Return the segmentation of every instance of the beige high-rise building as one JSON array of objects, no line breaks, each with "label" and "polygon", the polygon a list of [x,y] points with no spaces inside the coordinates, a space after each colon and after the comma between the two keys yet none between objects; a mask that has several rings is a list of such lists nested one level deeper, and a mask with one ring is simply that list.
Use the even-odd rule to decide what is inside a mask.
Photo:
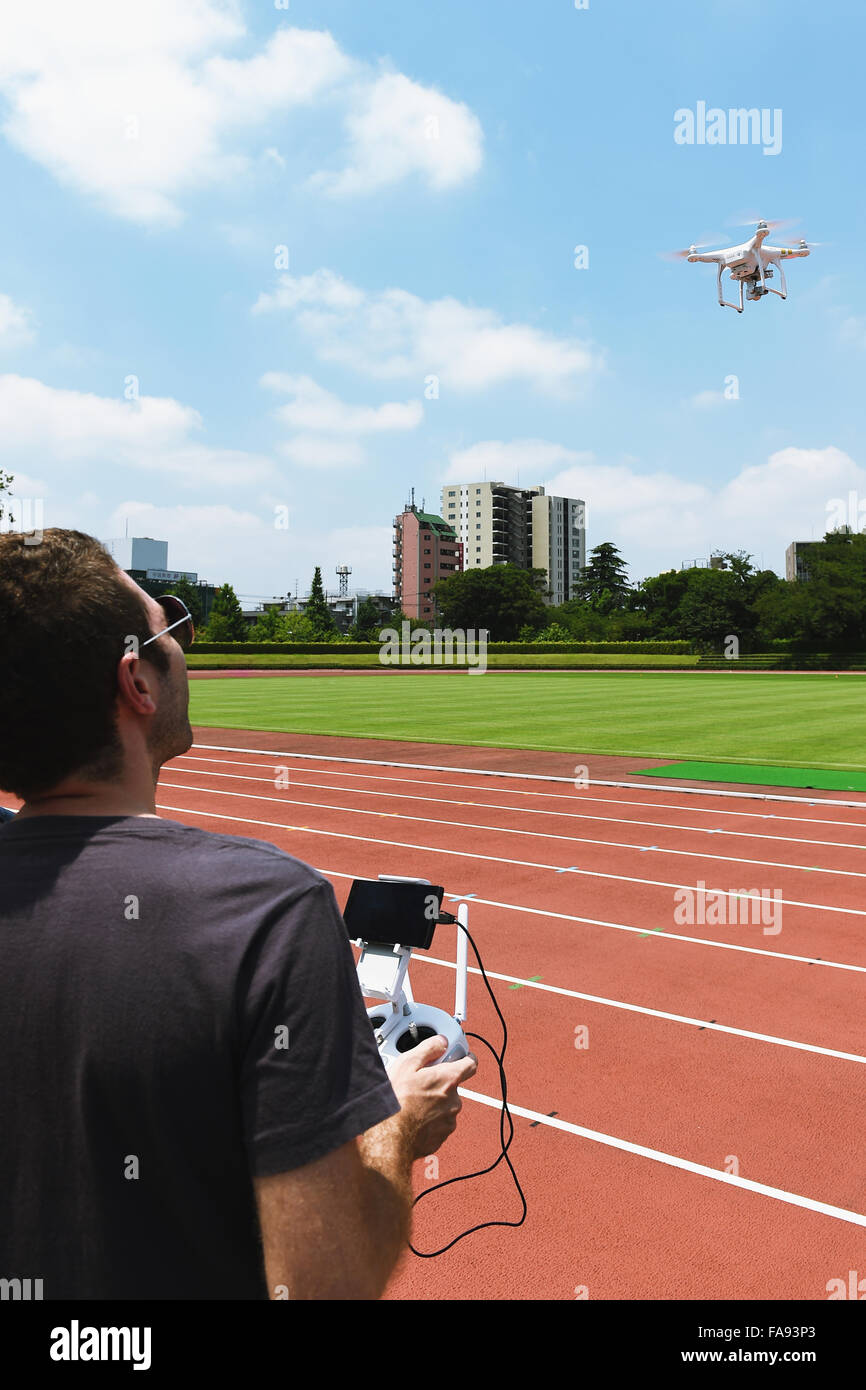
[{"label": "beige high-rise building", "polygon": [[441,510],[444,520],[452,525],[463,546],[464,569],[510,563],[522,568],[541,568],[547,574],[551,595],[547,602],[555,606],[574,596],[574,586],[586,562],[585,505],[584,500],[546,496],[544,487],[517,488],[499,482],[463,483],[446,484],[441,491]]}]

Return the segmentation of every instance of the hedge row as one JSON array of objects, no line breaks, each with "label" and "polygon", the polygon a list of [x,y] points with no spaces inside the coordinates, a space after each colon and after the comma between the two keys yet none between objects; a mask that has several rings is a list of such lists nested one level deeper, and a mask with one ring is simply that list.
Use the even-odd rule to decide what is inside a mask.
[{"label": "hedge row", "polygon": [[[470,668],[465,664],[383,665],[373,654],[337,656],[261,654],[235,656],[228,654],[196,655],[192,652],[186,657],[190,672],[248,669],[253,670],[318,670],[324,674],[337,670],[376,671],[389,674],[443,675],[465,672]],[[669,655],[627,654],[555,653],[544,655],[534,654],[488,655],[487,666],[489,671],[506,670],[544,671],[654,669],[677,670],[695,669],[701,660],[697,655],[679,654]]]},{"label": "hedge row", "polygon": [[866,653],[848,652],[801,652],[774,652],[770,654],[752,654],[743,656],[737,660],[729,660],[716,656],[703,656],[698,665],[703,669],[772,669],[789,671],[818,670],[851,670],[856,671],[866,669]]},{"label": "hedge row", "polygon": [[[569,654],[589,654],[682,655],[691,653],[691,645],[688,641],[600,642],[487,643],[488,654],[516,655]],[[382,646],[379,642],[261,643],[249,642],[219,643],[195,642],[191,654],[277,654],[289,656],[298,655],[378,655]],[[456,653],[458,649],[456,641],[451,649]]]}]

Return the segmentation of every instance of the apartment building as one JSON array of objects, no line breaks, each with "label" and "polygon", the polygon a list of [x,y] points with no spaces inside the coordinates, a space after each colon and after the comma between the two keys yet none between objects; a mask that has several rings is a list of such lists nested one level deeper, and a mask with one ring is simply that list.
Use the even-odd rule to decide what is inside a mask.
[{"label": "apartment building", "polygon": [[393,563],[395,600],[407,617],[430,621],[435,619],[435,605],[432,594],[432,586],[436,581],[463,570],[463,546],[451,525],[441,517],[417,508],[413,498],[394,520]]},{"label": "apartment building", "polygon": [[446,484],[441,491],[442,516],[454,529],[463,546],[465,568],[511,563],[521,568],[540,568],[546,572],[551,593],[548,602],[557,605],[574,596],[574,586],[586,562],[586,509],[584,500],[546,496],[544,487],[520,488],[496,482]]}]

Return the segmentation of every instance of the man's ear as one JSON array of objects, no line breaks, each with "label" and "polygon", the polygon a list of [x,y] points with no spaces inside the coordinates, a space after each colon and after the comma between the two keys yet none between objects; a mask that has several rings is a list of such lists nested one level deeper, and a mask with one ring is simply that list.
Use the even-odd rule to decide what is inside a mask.
[{"label": "man's ear", "polygon": [[131,651],[123,656],[118,664],[117,673],[117,698],[132,714],[147,715],[155,713],[157,707],[152,694],[157,681],[155,668],[137,655]]}]

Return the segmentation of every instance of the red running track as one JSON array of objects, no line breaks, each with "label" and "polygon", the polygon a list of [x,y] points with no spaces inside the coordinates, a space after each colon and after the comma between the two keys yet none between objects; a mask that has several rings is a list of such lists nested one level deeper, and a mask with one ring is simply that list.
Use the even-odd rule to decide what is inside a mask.
[{"label": "red running track", "polygon": [[[330,877],[342,906],[352,878],[402,872],[444,884],[447,896],[470,895],[470,924],[508,1025],[508,1094],[516,1131],[510,1153],[528,1202],[528,1218],[518,1230],[496,1227],[475,1233],[433,1261],[407,1254],[385,1294],[391,1299],[824,1299],[830,1281],[866,1271],[866,1185],[861,1140],[866,1081],[866,797],[822,795],[773,801],[657,787],[615,788],[481,775],[491,750],[463,749],[460,773],[293,756],[301,741],[290,736],[199,729],[193,750],[163,767],[156,800],[160,814],[218,832],[267,839]],[[499,1152],[498,1073],[487,1050],[475,1043],[480,1069],[466,1090],[458,1131],[435,1157],[416,1164],[416,1190],[490,1164]],[[479,1221],[517,1220],[521,1206],[504,1163],[493,1174],[434,1193],[416,1209],[414,1245],[432,1251]],[[431,952],[412,958],[415,998],[453,1008],[454,930],[440,926]],[[500,1026],[476,970],[470,977],[468,1028],[499,1045]],[[442,751],[403,745],[404,762],[455,762]],[[396,755],[366,739],[345,753],[365,760]],[[701,911],[701,882],[729,920]],[[339,740],[304,740],[332,755]],[[736,896],[753,889],[764,902]]]},{"label": "red running track", "polygon": [[[215,830],[267,839],[326,873],[343,904],[352,877],[388,872],[426,876],[452,895],[470,894],[470,925],[510,1028],[506,1064],[516,1133],[510,1152],[529,1205],[524,1226],[479,1231],[433,1261],[408,1255],[389,1286],[387,1298],[564,1299],[826,1298],[828,1281],[866,1269],[866,1195],[860,1150],[866,1061],[866,796],[771,802],[655,789],[574,788],[571,784],[291,757],[295,739],[199,730],[201,744],[250,744],[275,754],[196,747],[163,769],[157,802],[161,813]],[[492,1057],[478,1044],[479,1072],[466,1092],[459,1130],[432,1161],[416,1164],[416,1189],[488,1165],[498,1153],[498,1076]],[[414,1245],[432,1251],[478,1221],[518,1218],[521,1205],[503,1163],[493,1174],[430,1196],[416,1210]],[[412,961],[415,996],[447,1008],[453,1001],[454,934],[440,927],[431,952]],[[677,890],[702,883],[727,895],[755,888],[764,894],[764,919],[745,898],[723,898],[731,924],[674,921]],[[468,1027],[497,1044],[500,1026],[476,972],[470,976]],[[375,760],[376,745],[365,739],[356,756]],[[465,749],[463,767],[473,767],[476,750]]]}]

